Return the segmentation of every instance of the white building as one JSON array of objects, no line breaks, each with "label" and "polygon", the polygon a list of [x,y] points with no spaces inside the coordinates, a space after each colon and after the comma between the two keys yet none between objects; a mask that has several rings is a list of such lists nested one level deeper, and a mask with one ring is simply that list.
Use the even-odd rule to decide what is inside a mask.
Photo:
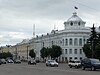
[{"label": "white building", "polygon": [[64,23],[64,30],[59,30],[61,31],[56,30],[52,30],[52,32],[50,33],[45,34],[47,35],[37,36],[36,38],[32,39],[34,44],[32,45],[34,45],[34,49],[36,53],[36,57],[40,59],[41,58],[40,55],[40,51],[42,47],[51,47],[53,45],[57,45],[61,47],[62,48],[62,52],[63,54],[59,57],[59,61],[65,61],[69,60],[73,59],[72,60],[76,59],[79,60],[85,57],[85,53],[84,55],[82,48],[83,46],[86,42],[90,35],[90,28],[85,27],[85,23],[87,22],[85,22],[79,17],[78,17],[76,12],[74,12],[72,16],[66,21]]}]

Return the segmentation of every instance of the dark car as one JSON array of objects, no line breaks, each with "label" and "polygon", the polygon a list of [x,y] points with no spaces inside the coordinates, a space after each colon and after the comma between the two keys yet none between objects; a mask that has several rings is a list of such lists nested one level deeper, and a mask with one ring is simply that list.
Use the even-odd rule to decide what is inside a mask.
[{"label": "dark car", "polygon": [[81,62],[81,66],[84,71],[86,68],[90,68],[92,70],[100,69],[100,61],[98,59],[86,58],[87,59],[83,59]]},{"label": "dark car", "polygon": [[21,60],[17,59],[15,59],[14,62],[15,63],[21,64]]},{"label": "dark car", "polygon": [[1,64],[1,59],[0,61],[0,66]]},{"label": "dark car", "polygon": [[5,59],[1,59],[1,63],[4,64],[6,64],[6,60]]},{"label": "dark car", "polygon": [[54,60],[47,60],[46,62],[46,66],[47,66],[56,67],[54,66],[58,67],[58,63]]},{"label": "dark car", "polygon": [[30,64],[36,65],[36,60],[32,59],[30,59],[29,61],[28,59],[28,64],[29,64],[32,65]]}]

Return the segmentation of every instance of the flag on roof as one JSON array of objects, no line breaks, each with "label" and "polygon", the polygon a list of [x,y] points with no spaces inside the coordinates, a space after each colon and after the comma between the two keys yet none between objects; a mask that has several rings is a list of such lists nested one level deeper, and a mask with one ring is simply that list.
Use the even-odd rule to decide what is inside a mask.
[{"label": "flag on roof", "polygon": [[78,9],[78,7],[74,6],[75,9]]}]

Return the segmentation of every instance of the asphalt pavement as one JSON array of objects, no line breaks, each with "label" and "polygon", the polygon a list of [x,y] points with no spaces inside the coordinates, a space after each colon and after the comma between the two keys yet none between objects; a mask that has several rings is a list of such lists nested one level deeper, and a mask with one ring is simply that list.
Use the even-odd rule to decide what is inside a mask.
[{"label": "asphalt pavement", "polygon": [[100,70],[95,71],[85,70],[81,70],[81,68],[79,69],[71,68],[70,69],[66,63],[60,63],[58,67],[48,67],[44,64],[46,63],[37,63],[37,65],[29,65],[26,63],[17,64],[11,63],[6,63],[8,64],[4,64],[0,65],[0,75],[100,75]]}]

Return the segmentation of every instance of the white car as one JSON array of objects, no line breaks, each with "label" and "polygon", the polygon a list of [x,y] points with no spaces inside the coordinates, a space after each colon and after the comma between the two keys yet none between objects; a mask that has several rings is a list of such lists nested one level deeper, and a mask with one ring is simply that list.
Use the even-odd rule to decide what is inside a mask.
[{"label": "white car", "polygon": [[77,68],[81,67],[81,62],[76,60],[72,61],[70,61],[69,60],[68,65],[71,69],[73,67]]},{"label": "white car", "polygon": [[13,60],[11,59],[7,59],[8,64],[9,63],[13,63]]},{"label": "white car", "polygon": [[56,67],[54,66],[58,67],[58,63],[54,60],[47,60],[46,62],[46,66],[47,66]]},{"label": "white car", "polygon": [[28,59],[28,64],[31,64],[36,65],[36,60],[32,59],[30,59],[29,61]]}]

